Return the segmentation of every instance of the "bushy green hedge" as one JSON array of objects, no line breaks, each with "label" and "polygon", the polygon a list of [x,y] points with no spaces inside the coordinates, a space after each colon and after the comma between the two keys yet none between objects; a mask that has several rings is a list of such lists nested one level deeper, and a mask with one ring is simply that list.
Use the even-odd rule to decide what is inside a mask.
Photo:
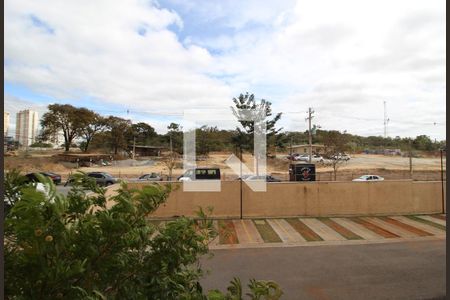
[{"label": "bushy green hedge", "polygon": [[[67,196],[57,193],[51,180],[41,177],[47,191],[43,192],[36,190],[35,184],[26,183],[16,170],[5,175],[5,245],[5,294],[8,299],[242,299],[242,288],[238,278],[233,281],[225,294],[217,290],[204,293],[199,281],[203,273],[198,263],[198,258],[208,252],[208,241],[217,235],[210,220],[201,211],[199,220],[182,217],[168,223],[163,227],[158,227],[147,221],[146,217],[166,200],[171,190],[170,186],[154,184],[139,190],[128,188],[126,184],[122,184],[116,195],[106,200],[105,190],[83,175],[78,173],[76,182]],[[278,299],[282,294],[276,283],[252,280],[249,285],[251,299]]]}]

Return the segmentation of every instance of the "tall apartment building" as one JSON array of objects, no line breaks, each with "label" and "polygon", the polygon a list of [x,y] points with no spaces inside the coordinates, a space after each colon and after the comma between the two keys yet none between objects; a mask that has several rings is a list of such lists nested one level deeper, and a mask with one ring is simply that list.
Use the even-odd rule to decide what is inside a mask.
[{"label": "tall apartment building", "polygon": [[16,113],[16,141],[18,141],[22,147],[26,147],[34,143],[38,134],[38,130],[39,122],[38,113],[34,111],[28,110],[24,110]]},{"label": "tall apartment building", "polygon": [[10,113],[6,112],[4,112],[4,137],[6,137],[8,135],[10,119]]}]

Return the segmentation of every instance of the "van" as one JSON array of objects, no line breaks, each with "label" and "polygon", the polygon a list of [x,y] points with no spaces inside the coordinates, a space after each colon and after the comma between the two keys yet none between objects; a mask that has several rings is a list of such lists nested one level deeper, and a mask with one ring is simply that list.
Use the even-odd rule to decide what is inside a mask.
[{"label": "van", "polygon": [[178,176],[178,181],[182,181],[201,180],[219,180],[221,179],[220,170],[219,168],[197,168],[193,169],[188,169],[184,174],[179,177]]}]

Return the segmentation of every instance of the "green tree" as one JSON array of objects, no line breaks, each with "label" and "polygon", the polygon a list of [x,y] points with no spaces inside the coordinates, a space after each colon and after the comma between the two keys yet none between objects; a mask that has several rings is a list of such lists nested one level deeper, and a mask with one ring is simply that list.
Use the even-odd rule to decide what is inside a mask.
[{"label": "green tree", "polygon": [[76,137],[80,135],[80,131],[83,126],[82,120],[84,116],[82,115],[87,112],[77,108],[71,105],[67,104],[52,104],[47,107],[49,111],[44,114],[41,120],[41,125],[43,129],[42,136],[49,139],[52,135],[56,135],[62,131],[64,138],[64,145],[65,151],[69,151],[71,145],[73,141]]},{"label": "green tree", "polygon": [[[136,124],[132,124],[131,127],[132,137],[136,137],[136,144],[141,145],[150,145],[152,142],[158,135],[153,127],[148,124],[143,122],[140,122]],[[132,139],[129,141],[132,142]]]},{"label": "green tree", "polygon": [[80,108],[79,111],[81,112],[80,115],[82,125],[80,131],[80,136],[84,138],[84,143],[82,143],[81,148],[84,152],[87,152],[90,144],[96,134],[104,131],[107,127],[107,122],[105,118],[94,112],[85,108]]},{"label": "green tree", "polygon": [[[237,98],[233,98],[233,100],[235,107],[232,107],[233,114],[238,118],[241,116],[238,109],[249,109],[254,110],[255,114],[259,115],[262,111],[263,119],[266,123],[266,131],[267,145],[269,150],[274,141],[273,137],[280,132],[283,128],[276,128],[276,123],[281,119],[282,113],[277,113],[273,118],[269,118],[272,114],[271,102],[263,99],[257,105],[254,95],[247,92],[246,94],[240,94]],[[236,129],[235,138],[231,139],[233,143],[240,143],[234,145],[239,149],[253,151],[253,138],[255,129],[255,125],[253,121],[239,120],[243,130],[238,127]]]},{"label": "green tree", "polygon": [[[4,223],[5,294],[8,299],[232,299],[242,299],[242,287],[240,281],[235,278],[225,295],[216,289],[204,295],[199,280],[203,274],[198,261],[200,256],[208,253],[208,242],[217,235],[211,220],[200,210],[198,220],[182,217],[166,223],[164,227],[157,226],[147,220],[147,215],[156,210],[167,198],[171,190],[170,185],[151,184],[140,189],[133,189],[124,184],[117,190],[117,194],[107,199],[105,195],[105,189],[97,186],[94,180],[80,173],[75,175],[74,186],[67,196],[57,193],[53,184],[49,178],[40,177],[46,188],[46,192],[37,191],[34,183],[25,183],[17,171],[6,175],[4,200],[8,203]],[[282,290],[273,282],[251,280],[249,286],[251,292],[247,295],[252,299],[279,299]]]},{"label": "green tree", "polygon": [[413,141],[413,147],[418,150],[424,150],[429,151],[433,150],[433,143],[429,137],[425,135],[418,135]]},{"label": "green tree", "polygon": [[121,118],[113,116],[109,116],[106,120],[107,125],[109,130],[108,135],[109,144],[116,155],[119,149],[126,149],[128,144],[128,140],[129,134],[131,130],[131,121]]},{"label": "green tree", "polygon": [[171,122],[173,123],[170,123],[168,127],[167,126],[168,131],[166,135],[167,139],[167,143],[169,144],[169,148],[172,147],[172,150],[180,154],[184,153],[183,152],[183,137],[182,126],[176,123]]}]

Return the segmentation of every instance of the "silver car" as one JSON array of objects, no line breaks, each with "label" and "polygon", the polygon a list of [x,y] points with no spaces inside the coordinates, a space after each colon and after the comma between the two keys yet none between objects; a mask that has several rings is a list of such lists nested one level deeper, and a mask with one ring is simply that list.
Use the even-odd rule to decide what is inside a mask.
[{"label": "silver car", "polygon": [[161,175],[160,177],[157,173],[151,172],[153,173],[144,174],[138,178],[138,181],[160,181],[162,180]]}]

